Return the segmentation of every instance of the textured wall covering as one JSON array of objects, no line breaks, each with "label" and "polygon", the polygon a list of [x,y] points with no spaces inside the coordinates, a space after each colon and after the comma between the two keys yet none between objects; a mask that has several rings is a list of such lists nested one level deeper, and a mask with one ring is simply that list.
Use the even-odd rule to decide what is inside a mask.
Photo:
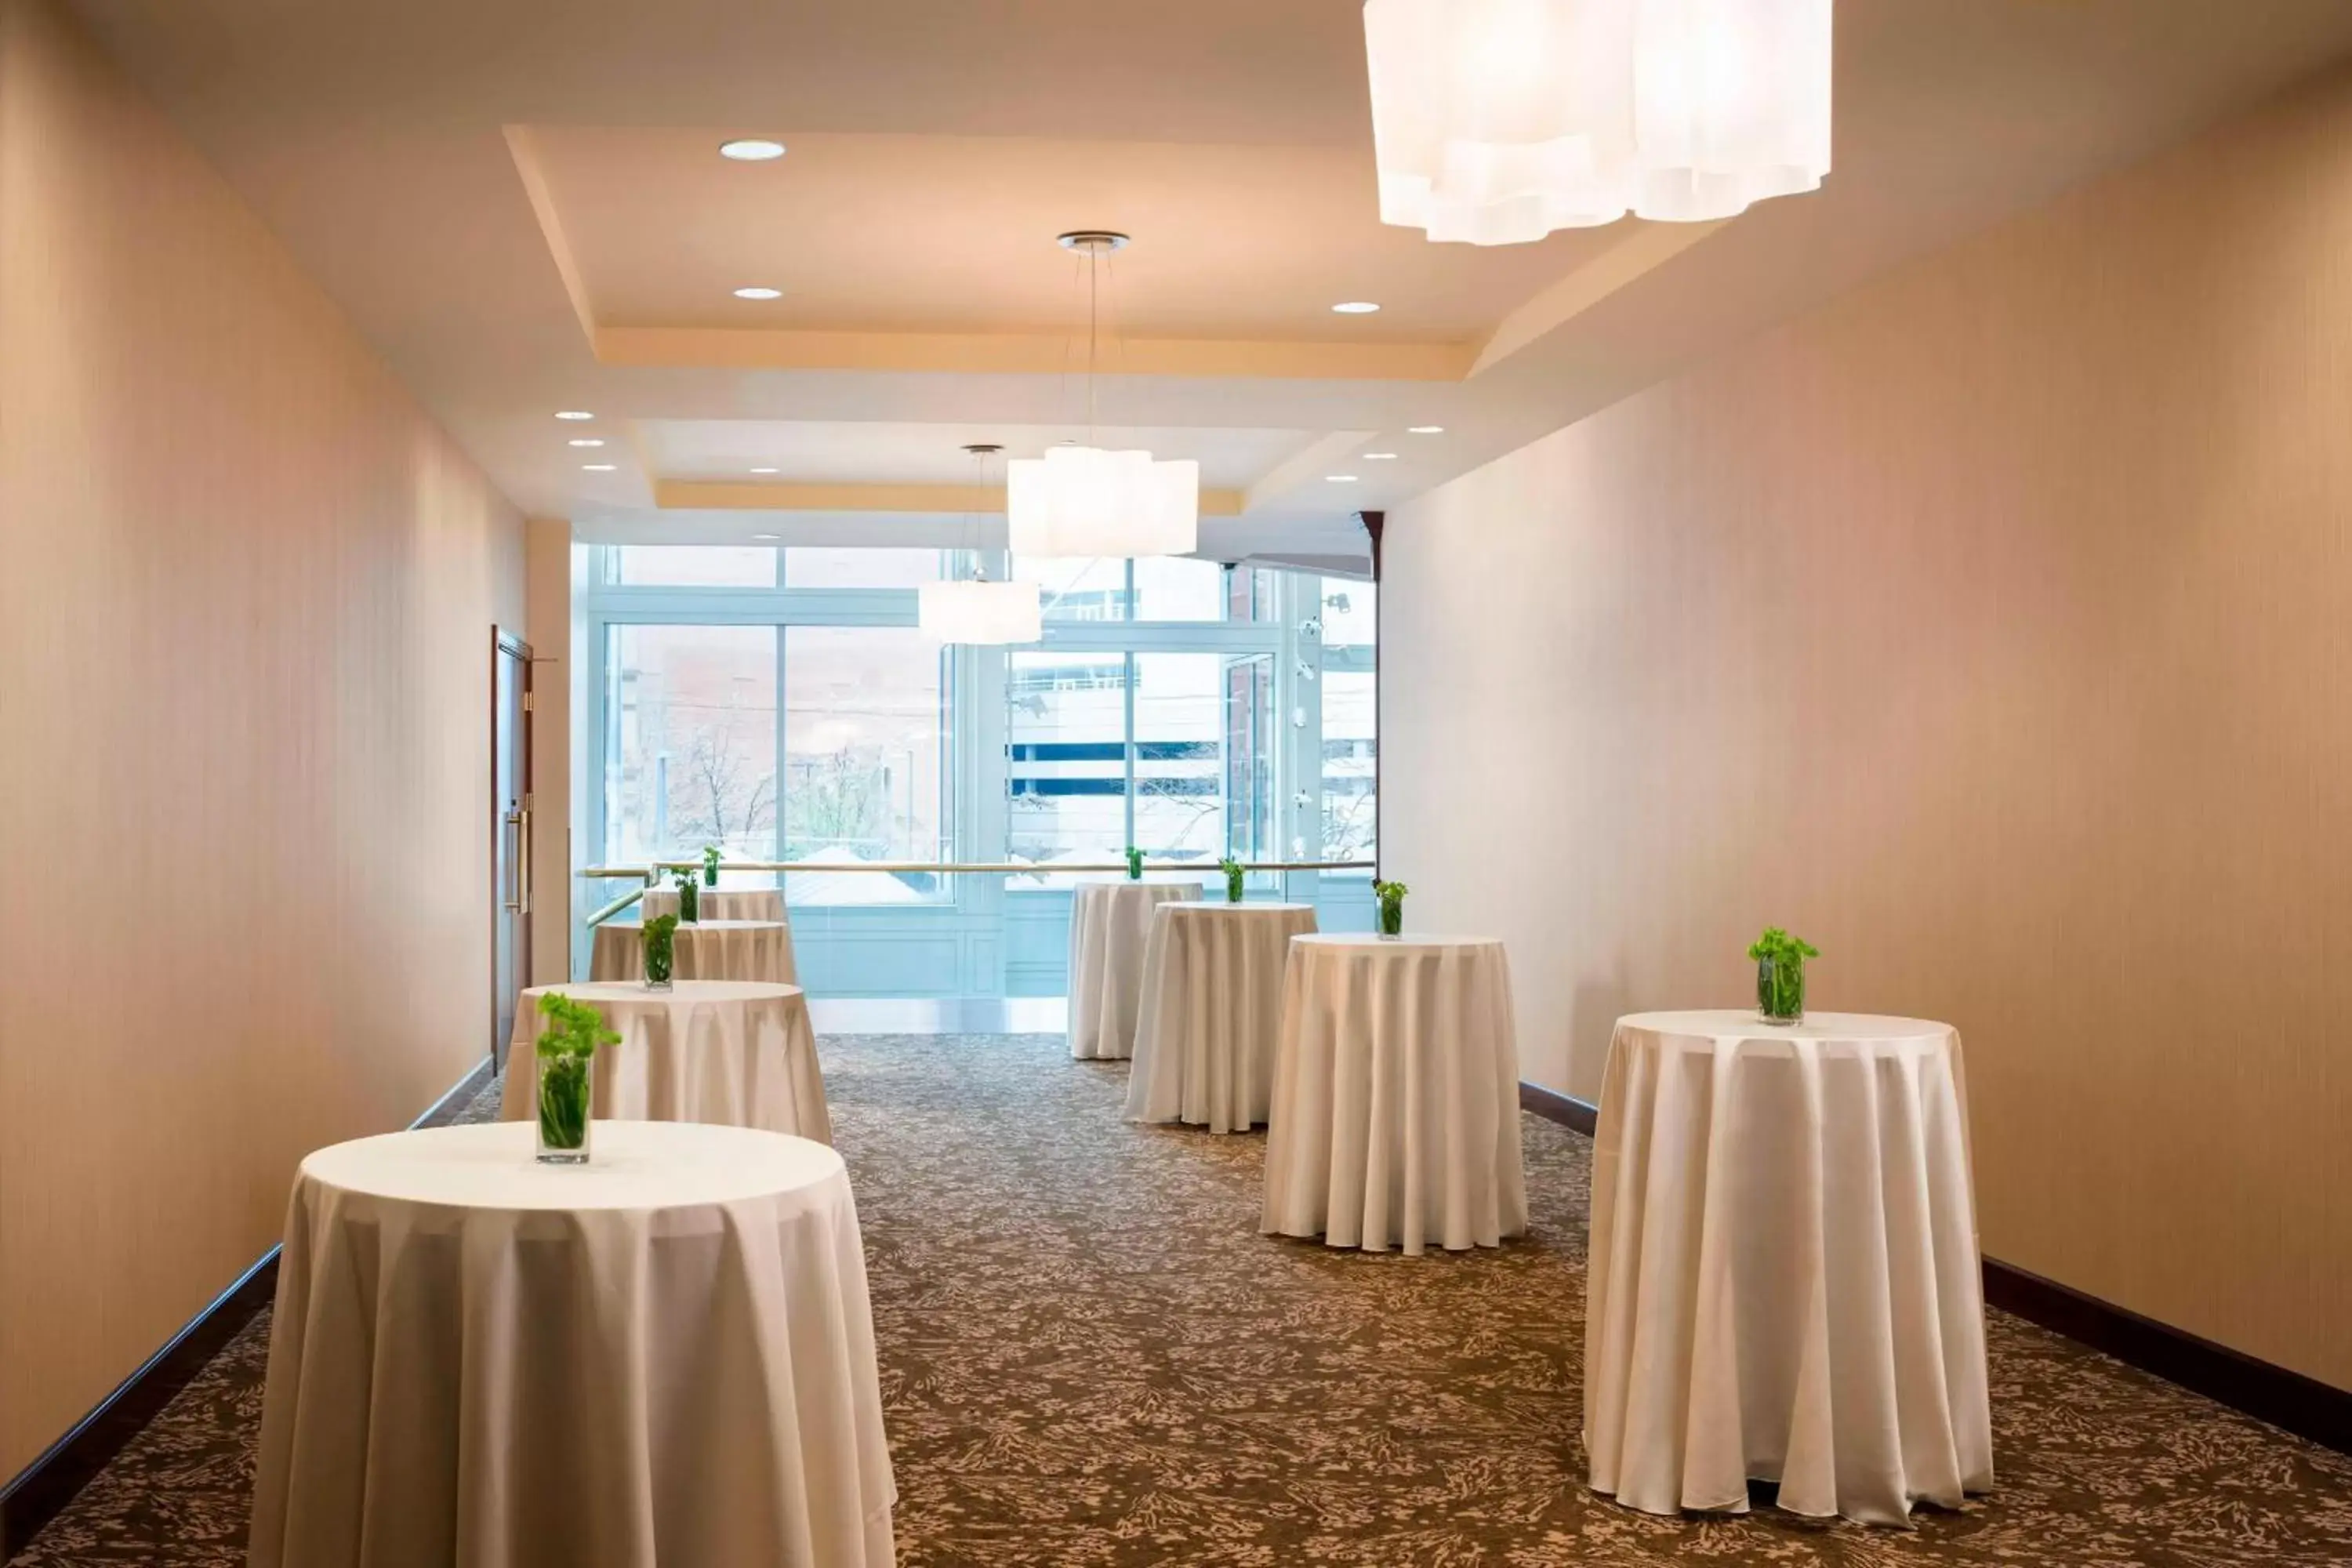
[{"label": "textured wall covering", "polygon": [[294,1162],[311,1146],[404,1124],[486,1052],[489,1028],[488,682],[491,623],[522,624],[522,525],[211,170],[45,5],[0,4],[0,1478],[15,1473],[278,1238]]},{"label": "textured wall covering", "polygon": [[1753,1003],[1744,944],[1768,921],[1818,941],[1813,1005],[1945,1017],[1966,1037],[1984,1246],[1990,1254],[2341,1386],[2352,1386],[2352,83],[2341,78],[1894,275],[1692,373],[1514,453],[1390,515],[1383,606],[1384,852],[1427,928],[1496,931],[1512,942],[1527,1076],[1590,1097],[1598,1091],[1612,1017],[1632,1008]]}]

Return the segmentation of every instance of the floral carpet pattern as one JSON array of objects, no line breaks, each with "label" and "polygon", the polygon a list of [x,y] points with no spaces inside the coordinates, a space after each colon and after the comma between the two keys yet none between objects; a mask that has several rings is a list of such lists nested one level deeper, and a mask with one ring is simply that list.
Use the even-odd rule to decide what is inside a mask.
[{"label": "floral carpet pattern", "polygon": [[[1589,1142],[1547,1121],[1523,1121],[1534,1235],[1496,1251],[1418,1258],[1345,1253],[1255,1232],[1264,1139],[1123,1124],[1124,1063],[1070,1061],[1059,1036],[847,1036],[821,1042],[836,1140],[850,1165],[864,1228],[894,1466],[900,1561],[910,1567],[1353,1564],[1394,1568],[1666,1563],[2209,1565],[2352,1563],[2352,1463],[1997,1312],[1990,1321],[1999,1489],[1958,1512],[1923,1511],[1909,1531],[1804,1521],[1761,1504],[1746,1516],[1662,1521],[1620,1509],[1581,1485],[1580,1357]],[[13,1564],[238,1564],[268,1327],[265,1312]],[[495,1087],[464,1118],[494,1110]]]}]

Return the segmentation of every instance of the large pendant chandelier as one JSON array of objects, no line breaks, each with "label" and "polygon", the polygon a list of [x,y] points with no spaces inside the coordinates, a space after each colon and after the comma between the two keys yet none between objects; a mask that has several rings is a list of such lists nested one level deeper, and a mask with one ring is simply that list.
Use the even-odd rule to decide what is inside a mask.
[{"label": "large pendant chandelier", "polygon": [[1653,220],[1703,221],[1732,217],[1758,200],[1816,189],[1831,166],[1832,0],[1366,0],[1364,13],[1381,221],[1426,230],[1430,240],[1490,245],[1534,241],[1559,228],[1602,226],[1632,214]]},{"label": "large pendant chandelier", "polygon": [[1051,447],[1041,459],[1014,459],[1007,465],[1007,517],[1010,545],[1016,555],[1045,557],[1136,557],[1190,553],[1197,545],[1199,491],[1198,464],[1192,459],[1156,461],[1148,450],[1108,450],[1092,445],[1098,329],[1099,268],[1104,258],[1128,243],[1127,236],[1103,231],[1077,231],[1059,237],[1059,244],[1087,258],[1088,306],[1087,413],[1089,445]]},{"label": "large pendant chandelier", "polygon": [[[1042,637],[1042,607],[1037,584],[1030,582],[990,582],[975,566],[973,577],[918,584],[919,628],[926,634],[950,643],[995,645],[1034,643]],[[984,488],[987,459],[1003,449],[994,444],[973,444],[963,448],[975,458],[976,479]],[[979,545],[977,518],[968,513],[967,559],[976,559]]]}]

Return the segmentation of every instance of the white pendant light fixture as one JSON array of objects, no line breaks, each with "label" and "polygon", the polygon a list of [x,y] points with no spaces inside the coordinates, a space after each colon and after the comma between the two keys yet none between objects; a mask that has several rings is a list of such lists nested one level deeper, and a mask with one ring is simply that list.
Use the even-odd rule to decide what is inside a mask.
[{"label": "white pendant light fixture", "polygon": [[[1033,644],[1042,637],[1042,609],[1037,584],[1028,582],[990,582],[976,569],[971,578],[918,584],[919,630],[946,642],[978,645]],[[984,486],[987,459],[1003,449],[994,444],[973,444],[963,448],[974,458],[978,481]],[[976,515],[967,512],[969,554],[977,555],[979,528]]]},{"label": "white pendant light fixture", "polygon": [[1705,221],[1732,217],[1759,199],[1815,190],[1831,167],[1832,0],[1366,0],[1364,14],[1381,221],[1426,230],[1431,240],[1491,245],[1534,241],[1559,228],[1604,226],[1631,213],[1649,220]]},{"label": "white pendant light fixture", "polygon": [[1190,553],[1197,545],[1199,499],[1198,463],[1189,459],[1158,461],[1146,450],[1108,450],[1093,446],[1096,362],[1098,334],[1099,268],[1104,258],[1128,243],[1128,236],[1105,231],[1076,231],[1057,237],[1060,244],[1088,258],[1087,445],[1051,447],[1042,458],[1012,460],[1008,465],[1007,512],[1010,546],[1016,555],[1045,557],[1136,557]]}]

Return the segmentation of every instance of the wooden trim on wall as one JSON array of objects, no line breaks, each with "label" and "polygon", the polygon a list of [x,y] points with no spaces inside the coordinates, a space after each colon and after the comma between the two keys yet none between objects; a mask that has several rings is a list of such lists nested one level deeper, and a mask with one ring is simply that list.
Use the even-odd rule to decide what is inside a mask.
[{"label": "wooden trim on wall", "polygon": [[[274,1297],[280,1248],[273,1247],[69,1430],[0,1489],[0,1563],[13,1556],[76,1497]],[[411,1130],[449,1124],[491,1080],[494,1067],[488,1056],[413,1123]]]},{"label": "wooden trim on wall", "polygon": [[2137,1313],[2011,1265],[1986,1258],[1983,1266],[1986,1302],[2219,1403],[2341,1453],[2352,1454],[2352,1391],[2343,1390]]},{"label": "wooden trim on wall", "polygon": [[[2136,1313],[1997,1259],[1984,1258],[1981,1266],[1987,1303],[2233,1409],[2338,1452],[2352,1454],[2352,1394]],[[1597,1126],[1598,1108],[1590,1102],[1522,1079],[1518,1090],[1521,1109],[1591,1137]]]}]

